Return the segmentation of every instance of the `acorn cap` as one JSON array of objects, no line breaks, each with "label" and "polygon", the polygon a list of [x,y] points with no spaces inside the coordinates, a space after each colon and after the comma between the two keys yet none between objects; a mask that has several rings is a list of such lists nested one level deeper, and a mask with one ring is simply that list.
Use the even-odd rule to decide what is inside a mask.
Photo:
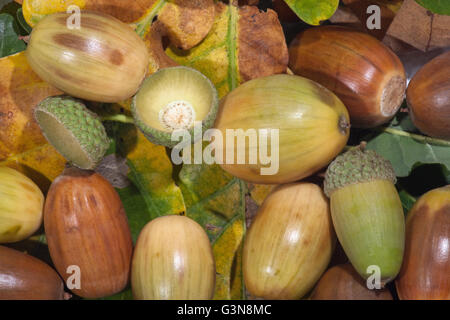
[{"label": "acorn cap", "polygon": [[98,116],[94,113],[87,109],[85,105],[79,100],[65,95],[46,98],[34,109],[34,116],[44,135],[51,145],[53,145],[57,151],[75,166],[84,169],[93,169],[101,161],[109,146],[110,142],[103,125]]},{"label": "acorn cap", "polygon": [[137,94],[133,97],[131,108],[133,117],[137,126],[151,142],[171,148],[177,145],[182,139],[172,135],[175,131],[182,130],[189,134],[194,144],[201,136],[194,136],[194,125],[198,122],[203,132],[213,126],[218,111],[219,101],[217,90],[212,82],[204,75],[195,69],[183,66],[163,68],[145,79]]},{"label": "acorn cap", "polygon": [[386,180],[391,181],[394,185],[396,182],[396,177],[395,172],[390,162],[372,150],[365,150],[363,144],[362,146],[352,149],[337,157],[329,166],[326,172],[324,186],[325,193],[329,198],[334,190],[344,187],[348,185],[367,182],[375,180]]}]

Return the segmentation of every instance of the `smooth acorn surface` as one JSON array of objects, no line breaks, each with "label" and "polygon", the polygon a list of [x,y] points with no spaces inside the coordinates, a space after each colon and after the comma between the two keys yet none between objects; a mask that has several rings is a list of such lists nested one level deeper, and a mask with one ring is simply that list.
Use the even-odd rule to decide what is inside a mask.
[{"label": "smooth acorn surface", "polygon": [[391,293],[386,289],[379,290],[373,289],[368,289],[367,284],[354,269],[350,263],[338,265],[328,269],[319,281],[310,297],[311,300],[393,300]]},{"label": "smooth acorn surface", "polygon": [[[344,105],[332,92],[315,82],[299,76],[281,74],[251,80],[241,85],[222,99],[215,125],[221,132],[223,144],[216,147],[222,149],[223,159],[222,169],[245,181],[263,184],[278,184],[292,182],[311,175],[327,165],[345,146],[349,136],[350,126],[348,113]],[[237,135],[237,139],[229,135],[230,130]],[[270,155],[269,160],[260,154]],[[240,147],[240,141],[245,141],[245,145]]]},{"label": "smooth acorn surface", "polygon": [[432,190],[423,195],[415,204],[408,214],[406,224],[406,239],[405,254],[402,268],[396,282],[397,291],[400,299],[409,300],[450,300],[450,252],[449,248],[450,242],[450,185],[445,187]]},{"label": "smooth acorn surface", "polygon": [[411,116],[411,120],[420,131],[432,137],[450,140],[450,52],[446,52],[433,59],[420,69],[414,76],[409,84],[407,91],[407,101]]},{"label": "smooth acorn surface", "polygon": [[32,68],[42,79],[68,94],[75,97],[100,102],[118,102],[128,99],[136,93],[148,70],[149,58],[148,51],[144,43],[131,27],[115,18],[106,14],[87,11],[81,11],[80,22],[80,28],[70,25],[71,29],[67,26],[72,19],[70,13],[56,13],[45,17],[34,27],[25,53]]},{"label": "smooth acorn surface", "polygon": [[342,101],[348,109],[353,127],[370,128],[375,127],[387,122],[396,114],[404,99],[406,86],[406,77],[403,65],[398,57],[380,41],[369,35],[349,28],[338,26],[322,26],[308,29],[298,35],[291,44],[289,49],[290,61],[289,66],[294,73],[318,82],[335,93]]},{"label": "smooth acorn surface", "polygon": [[50,266],[38,259],[16,250],[2,246],[0,246],[0,300],[63,300],[65,297],[63,282],[59,276]]},{"label": "smooth acorn surface", "polygon": [[16,170],[6,167],[0,167],[0,243],[9,243],[21,241],[29,237],[41,226],[43,218],[44,195],[37,185],[29,178]]},{"label": "smooth acorn surface", "polygon": [[212,249],[207,234],[197,222],[184,216],[171,215],[157,218],[148,223],[141,232],[137,241],[133,257],[131,281],[134,298],[140,300],[204,300],[213,298],[215,286],[215,264]]},{"label": "smooth acorn surface", "polygon": [[401,201],[393,183],[386,180],[374,180],[374,181],[349,185],[335,191],[331,194],[330,201],[333,224],[340,242],[352,265],[363,278],[367,278],[371,275],[370,266],[379,266],[381,281],[383,285],[395,278],[401,267],[404,249],[405,226],[404,217]]},{"label": "smooth acorn surface", "polygon": [[293,183],[277,187],[265,200],[259,210],[247,233],[244,246],[243,259],[243,269],[246,288],[253,297],[268,299],[298,299],[303,297],[314,285],[325,270],[330,261],[335,245],[336,238],[333,230],[328,200],[319,186],[309,183]]},{"label": "smooth acorn surface", "polygon": [[81,278],[80,287],[72,290],[77,295],[87,298],[98,298],[112,295],[123,290],[128,285],[132,253],[132,241],[126,215],[121,201],[117,193],[107,180],[93,171],[87,171],[75,168],[69,168],[51,184],[45,205],[44,216],[45,231],[51,258],[58,272],[66,281],[74,273],[67,273],[67,267],[72,266],[79,266]]}]

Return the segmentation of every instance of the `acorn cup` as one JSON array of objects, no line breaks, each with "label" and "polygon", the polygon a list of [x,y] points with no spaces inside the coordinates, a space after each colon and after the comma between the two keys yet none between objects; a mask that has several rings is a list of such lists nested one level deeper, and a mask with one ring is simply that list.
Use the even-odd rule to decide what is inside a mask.
[{"label": "acorn cup", "polygon": [[365,279],[372,275],[376,278],[379,274],[380,285],[383,286],[394,278],[399,272],[403,256],[405,237],[405,221],[401,201],[394,185],[396,181],[395,173],[390,162],[371,150],[364,150],[364,144],[337,157],[330,165],[327,170],[325,180],[325,192],[330,198],[332,221],[339,240],[345,252],[356,271]]},{"label": "acorn cup", "polygon": [[403,300],[450,300],[450,252],[449,248],[450,240],[450,185],[435,189],[428,192],[421,197],[414,205],[408,214],[406,221],[406,242],[404,259],[400,273],[395,282],[399,298]]}]

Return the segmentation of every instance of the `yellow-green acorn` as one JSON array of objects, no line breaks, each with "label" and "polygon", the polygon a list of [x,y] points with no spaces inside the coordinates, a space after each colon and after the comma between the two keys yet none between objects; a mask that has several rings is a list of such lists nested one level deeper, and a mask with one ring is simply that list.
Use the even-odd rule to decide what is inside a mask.
[{"label": "yellow-green acorn", "polygon": [[358,273],[365,279],[373,274],[375,282],[378,275],[381,286],[392,280],[398,274],[402,262],[405,239],[405,221],[401,201],[395,187],[396,179],[394,170],[390,162],[371,150],[366,150],[362,147],[353,149],[337,157],[330,165],[327,170],[325,180],[325,192],[330,199],[332,220],[339,240],[347,256]]},{"label": "yellow-green acorn", "polygon": [[75,166],[84,169],[93,169],[101,161],[109,146],[110,142],[102,122],[96,114],[87,109],[85,105],[79,100],[68,96],[55,96],[44,99],[35,109],[34,115],[44,135],[50,143],[54,146],[56,150]]}]

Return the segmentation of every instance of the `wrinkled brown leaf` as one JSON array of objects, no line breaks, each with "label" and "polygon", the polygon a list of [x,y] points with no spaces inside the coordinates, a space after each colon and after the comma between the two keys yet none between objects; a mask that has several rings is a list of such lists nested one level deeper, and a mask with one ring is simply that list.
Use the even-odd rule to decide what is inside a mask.
[{"label": "wrinkled brown leaf", "polygon": [[405,0],[404,3],[387,31],[387,35],[397,38],[418,49],[424,51],[428,51],[437,48],[450,46],[450,16],[434,14],[422,7],[413,0]]}]

